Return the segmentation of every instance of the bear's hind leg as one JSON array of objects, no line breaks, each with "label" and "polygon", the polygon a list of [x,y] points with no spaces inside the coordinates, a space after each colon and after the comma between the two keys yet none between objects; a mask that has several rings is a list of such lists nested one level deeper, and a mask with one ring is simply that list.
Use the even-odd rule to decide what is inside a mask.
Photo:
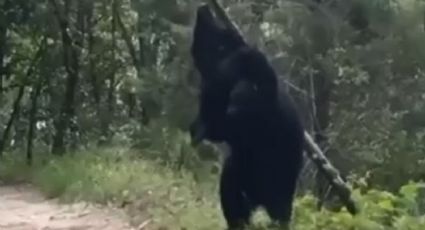
[{"label": "bear's hind leg", "polygon": [[243,229],[250,223],[250,219],[252,211],[252,208],[248,200],[243,193],[241,182],[242,181],[240,176],[241,172],[238,168],[238,163],[233,161],[231,155],[226,159],[221,176],[220,187],[220,191],[221,207],[225,218],[227,223],[228,229],[234,230],[239,229]]},{"label": "bear's hind leg", "polygon": [[274,192],[267,197],[264,207],[274,225],[280,227],[277,229],[289,230],[292,217],[294,196],[295,194],[296,180],[293,179],[286,182],[285,186],[281,186],[277,188]]}]

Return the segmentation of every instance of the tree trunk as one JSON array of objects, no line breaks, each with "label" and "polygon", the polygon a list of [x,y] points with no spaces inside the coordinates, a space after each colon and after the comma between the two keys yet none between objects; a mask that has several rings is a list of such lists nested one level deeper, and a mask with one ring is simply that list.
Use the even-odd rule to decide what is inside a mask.
[{"label": "tree trunk", "polygon": [[87,13],[87,24],[88,48],[89,70],[88,70],[92,87],[93,100],[96,105],[98,108],[97,110],[98,114],[101,112],[99,106],[100,108],[100,89],[98,79],[98,77],[95,70],[95,65],[96,67],[93,51],[94,43],[95,45],[94,28],[95,24],[93,16],[94,16],[94,2],[90,1],[88,6]]},{"label": "tree trunk", "polygon": [[[136,49],[134,45],[126,27],[121,18],[118,7],[118,3],[113,9],[116,22],[119,27],[120,28],[123,39],[128,49],[135,69],[137,74],[137,78],[141,76],[140,68],[140,64]],[[133,118],[136,102],[136,95],[130,89],[127,93],[128,116]]]},{"label": "tree trunk", "polygon": [[25,89],[25,85],[23,84],[22,84],[19,89],[18,94],[13,104],[13,109],[2,136],[2,138],[0,141],[0,157],[2,156],[5,148],[5,146],[9,137],[9,136],[13,123],[16,119],[20,111],[20,105],[22,98],[24,94]]},{"label": "tree trunk", "polygon": [[139,76],[140,72],[140,68],[139,61],[137,54],[136,49],[134,45],[127,29],[121,18],[118,7],[118,3],[114,3],[117,5],[113,8],[113,14],[115,18],[117,24],[121,30],[121,33],[124,41],[128,49],[135,68],[138,76]]},{"label": "tree trunk", "polygon": [[100,146],[101,145],[107,142],[110,138],[110,124],[114,117],[115,86],[116,82],[115,76],[116,72],[115,63],[117,42],[116,37],[116,13],[117,1],[113,0],[111,8],[112,13],[111,26],[111,31],[112,39],[111,44],[112,48],[111,53],[111,64],[114,65],[111,72],[109,76],[109,86],[107,94],[106,109],[108,110],[107,113],[102,114],[101,119],[101,123],[102,137],[99,141]]},{"label": "tree trunk", "polygon": [[0,157],[2,156],[7,143],[12,126],[14,122],[18,116],[20,112],[20,108],[21,101],[25,92],[26,81],[28,81],[32,75],[34,70],[35,66],[42,55],[44,51],[45,45],[44,47],[44,43],[42,43],[39,48],[31,62],[26,72],[25,79],[24,77],[24,82],[20,85],[17,96],[13,104],[13,109],[2,136],[2,138],[0,141]]},{"label": "tree trunk", "polygon": [[[141,66],[147,64],[144,62],[147,62],[146,57],[142,52],[144,45],[144,40],[141,34],[138,38],[139,46],[139,55],[137,55],[137,50],[132,42],[127,29],[124,24],[119,13],[118,7],[114,7],[114,13],[117,24],[121,31],[122,36],[129,51],[134,66],[136,70],[137,75],[138,79],[142,77]],[[128,116],[133,118],[137,112],[141,112],[143,116],[146,116],[146,109],[143,105],[143,100],[139,103],[135,93],[130,90],[127,94]],[[138,12],[137,25],[139,30],[141,30],[142,20],[141,13],[138,8]],[[148,120],[150,118],[146,117],[145,118],[144,120]],[[140,105],[140,111],[138,109],[138,105]]]},{"label": "tree trunk", "polygon": [[[330,123],[330,106],[331,84],[324,74],[324,73],[320,68],[317,74],[315,74],[312,80],[312,89],[314,90],[313,95],[313,108],[314,106],[313,116],[314,138],[319,147],[321,148],[326,156],[329,157],[330,148],[328,138],[325,132],[328,128]],[[315,177],[316,185],[316,194],[318,198],[317,206],[319,210],[322,207],[327,197],[330,190],[330,185],[327,181],[327,178],[323,174],[317,173]]]},{"label": "tree trunk", "polygon": [[7,32],[8,26],[7,13],[9,9],[11,4],[11,0],[5,0],[0,10],[0,100],[2,99],[3,93],[3,84],[4,78],[6,75],[6,67],[4,62],[4,58],[6,54],[7,40]]},{"label": "tree trunk", "polygon": [[[75,114],[75,100],[76,88],[79,78],[79,66],[78,53],[70,34],[68,33],[69,25],[68,18],[62,17],[59,7],[55,0],[49,0],[49,2],[52,6],[59,24],[61,32],[63,49],[63,62],[67,75],[65,95],[59,114],[54,123],[55,131],[52,148],[51,152],[56,155],[63,155],[65,152],[65,135],[69,127],[70,122]],[[69,0],[65,1],[65,6],[68,6]]]},{"label": "tree trunk", "polygon": [[39,78],[35,88],[31,96],[32,100],[31,101],[31,107],[29,116],[29,120],[27,142],[26,157],[27,165],[32,165],[33,159],[33,141],[35,137],[35,125],[37,121],[36,116],[38,109],[38,99],[40,95],[44,80],[40,77]]}]

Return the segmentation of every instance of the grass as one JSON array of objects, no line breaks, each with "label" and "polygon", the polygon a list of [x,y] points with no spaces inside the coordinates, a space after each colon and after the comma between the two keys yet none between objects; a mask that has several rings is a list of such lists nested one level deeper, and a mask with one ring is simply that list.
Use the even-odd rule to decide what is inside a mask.
[{"label": "grass", "polygon": [[[97,149],[71,154],[58,158],[37,156],[37,160],[32,167],[27,167],[24,161],[19,159],[16,154],[5,156],[0,163],[0,179],[6,183],[27,181],[31,183],[41,190],[47,197],[57,197],[64,202],[70,202],[83,200],[108,205],[112,205],[125,208],[133,223],[137,225],[149,219],[151,223],[149,229],[166,229],[211,230],[224,229],[224,223],[218,202],[217,183],[218,178],[209,176],[204,183],[196,183],[196,175],[183,169],[177,170],[158,163],[151,159],[140,158],[143,154],[117,148]],[[409,214],[411,209],[416,207],[415,202],[416,186],[408,185],[404,190],[408,192],[401,196],[395,196],[384,191],[371,190],[367,195],[355,192],[358,202],[364,208],[362,213],[354,218],[345,211],[334,213],[327,211],[316,211],[314,198],[308,195],[297,199],[295,203],[295,213],[294,223],[296,229],[309,230],[324,229],[331,230],[335,229],[372,230],[382,229],[395,230],[410,229],[414,230],[425,229],[425,216]],[[259,212],[255,217],[256,229],[269,229],[265,227],[266,219],[263,212]]]},{"label": "grass", "polygon": [[[178,225],[190,229],[221,229],[223,225],[215,195],[211,190],[216,190],[215,183],[204,183],[200,185],[195,183],[192,174],[181,170],[177,172],[161,165],[152,160],[142,160],[134,153],[117,148],[111,149],[99,149],[67,155],[62,157],[48,160],[40,159],[30,168],[26,166],[24,160],[16,160],[16,156],[6,156],[0,165],[0,180],[7,183],[27,181],[34,185],[50,198],[57,197],[64,202],[70,202],[82,200],[103,204],[112,204],[116,206],[125,207],[132,218],[135,225],[149,218],[164,229],[175,229]],[[170,228],[166,226],[175,226]]]}]

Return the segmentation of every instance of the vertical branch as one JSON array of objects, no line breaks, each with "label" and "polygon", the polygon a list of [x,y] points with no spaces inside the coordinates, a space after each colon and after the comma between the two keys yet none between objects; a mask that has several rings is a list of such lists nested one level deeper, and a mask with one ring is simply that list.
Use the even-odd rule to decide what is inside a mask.
[{"label": "vertical branch", "polygon": [[137,73],[139,77],[140,71],[139,58],[138,60],[136,49],[133,43],[130,35],[121,18],[118,8],[118,4],[116,3],[115,2],[115,7],[113,7],[113,14],[115,18],[115,20],[117,24],[121,30],[121,33],[124,41],[128,49],[133,62],[133,64],[137,72]]},{"label": "vertical branch", "polygon": [[[116,28],[117,20],[116,16],[118,15],[113,14],[111,22],[112,34],[112,41],[111,43],[112,47],[111,56],[112,64],[114,65],[112,69],[112,73],[110,74],[109,81],[108,102],[108,109],[111,114],[113,114],[114,108],[114,97],[115,81],[116,67],[115,63],[117,43],[116,36]],[[113,12],[117,10],[117,0],[112,0],[113,2],[112,6],[113,8],[112,10]]]},{"label": "vertical branch", "polygon": [[[328,137],[325,133],[329,126],[330,122],[330,100],[332,83],[326,77],[323,70],[319,69],[318,72],[311,77],[310,81],[313,98],[312,105],[313,114],[312,119],[313,117],[314,138],[319,147],[324,151],[325,156],[330,157],[334,150],[330,149],[330,145]],[[318,201],[317,205],[319,209],[322,207],[330,191],[330,184],[325,180],[327,179],[322,172],[322,174],[316,174],[315,181],[316,179],[316,186]]]},{"label": "vertical branch", "polygon": [[[63,46],[63,60],[65,69],[67,73],[65,96],[60,110],[59,115],[55,122],[55,130],[56,132],[53,138],[52,153],[58,155],[64,154],[65,150],[65,144],[64,142],[65,134],[69,127],[70,120],[74,116],[75,112],[75,95],[76,87],[78,82],[79,74],[79,64],[77,48],[74,45],[74,43],[68,31],[69,29],[69,25],[68,18],[63,18],[60,12],[60,8],[55,0],[49,0],[49,2],[52,7],[58,21],[61,33]],[[65,6],[68,6],[69,2],[66,0],[65,2]]]},{"label": "vertical branch", "polygon": [[0,99],[2,98],[3,94],[3,81],[6,75],[6,69],[7,69],[4,62],[4,57],[6,56],[7,38],[8,22],[7,17],[7,13],[9,9],[11,4],[11,0],[5,0],[2,5],[0,9]]},{"label": "vertical branch", "polygon": [[27,142],[26,157],[27,165],[32,165],[33,159],[33,141],[35,137],[35,130],[36,116],[38,109],[38,99],[40,95],[43,84],[44,81],[40,78],[39,78],[37,82],[36,86],[31,96],[32,100],[31,101],[31,108],[29,114],[29,120],[28,129]]},{"label": "vertical branch", "polygon": [[[132,43],[130,34],[125,26],[119,13],[118,6],[118,1],[117,3],[117,7],[115,7],[113,12],[115,17],[116,22],[122,33],[123,40],[124,40],[128,49],[133,62],[134,67],[135,67],[138,79],[142,77],[141,65],[147,63],[141,63],[147,61],[146,57],[142,54],[141,50],[143,46],[144,42],[142,35],[138,35],[139,47],[139,55],[137,55],[137,50],[133,43]],[[129,117],[133,117],[138,101],[134,92],[130,90],[127,95],[128,96],[127,100],[128,106],[129,111],[128,112]],[[145,108],[142,101],[140,101],[140,108],[142,115],[143,123],[147,123],[149,119]],[[138,8],[138,17],[137,22],[138,28],[140,31],[142,21],[141,14]]]},{"label": "vertical branch", "polygon": [[[136,70],[137,77],[140,77],[141,75],[140,67],[140,63],[138,58],[136,49],[133,43],[130,35],[121,18],[118,8],[118,2],[116,2],[116,6],[113,8],[113,12],[115,19],[116,22],[121,31],[122,36],[129,51],[134,67]],[[129,112],[128,110],[129,117],[133,117],[134,108],[136,104],[136,98],[134,93],[130,91],[127,96],[128,96],[128,102]]]},{"label": "vertical branch", "polygon": [[5,130],[3,131],[3,135],[1,139],[0,140],[0,157],[3,156],[3,151],[4,153],[5,146],[9,137],[10,132],[13,124],[17,117],[20,111],[20,105],[23,95],[24,95],[25,85],[23,82],[19,88],[17,96],[13,104],[13,109],[9,119],[6,126]]},{"label": "vertical branch", "polygon": [[144,52],[145,44],[145,39],[142,33],[143,25],[142,10],[140,4],[138,4],[137,9],[137,27],[138,35],[139,53],[139,60],[138,62],[140,66],[145,66],[145,65],[147,61],[146,52]]},{"label": "vertical branch", "polygon": [[114,106],[115,96],[114,92],[116,83],[116,77],[115,79],[116,71],[116,60],[115,62],[116,54],[117,43],[116,36],[116,24],[117,26],[116,18],[116,14],[114,13],[117,9],[117,0],[112,0],[112,4],[111,9],[112,13],[111,24],[111,35],[112,39],[111,44],[111,65],[113,65],[111,74],[110,72],[108,77],[109,82],[107,96],[107,103],[106,101],[108,113],[103,114],[101,120],[102,137],[99,143],[101,144],[105,142],[110,136],[110,124],[114,115]]},{"label": "vertical branch", "polygon": [[[88,59],[89,64],[88,64],[90,79],[92,86],[92,92],[94,101],[97,106],[101,105],[100,104],[100,90],[97,73],[96,73],[95,69],[96,63],[95,65],[95,60],[93,52],[94,44],[95,44],[94,29],[95,24],[94,19],[94,3],[93,1],[89,1],[88,5],[89,9],[87,9],[87,24],[88,42],[87,40],[88,46],[88,55],[89,61]],[[98,108],[98,113],[100,112]]]},{"label": "vertical branch", "polygon": [[[37,82],[31,96],[32,100],[31,101],[31,106],[29,114],[29,120],[28,129],[27,142],[26,157],[27,165],[32,165],[33,159],[33,142],[35,134],[36,112],[37,114],[38,108],[38,104],[37,104],[39,96],[40,96],[42,87],[44,82],[44,78],[40,76],[39,76],[37,80]],[[47,41],[46,37],[45,37],[42,42],[42,46],[45,47],[47,46],[46,40]]]}]

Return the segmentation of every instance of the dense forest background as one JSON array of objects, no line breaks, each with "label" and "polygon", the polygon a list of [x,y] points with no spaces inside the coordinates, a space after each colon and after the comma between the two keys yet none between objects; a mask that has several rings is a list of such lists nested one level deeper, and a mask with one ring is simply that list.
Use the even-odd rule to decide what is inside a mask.
[{"label": "dense forest background", "polygon": [[[202,184],[215,184],[220,165],[220,148],[206,143],[195,150],[190,144],[188,128],[197,111],[199,77],[193,66],[189,51],[195,12],[200,1],[158,0],[0,0],[0,155],[0,177],[22,179],[25,172],[53,197],[72,191],[77,199],[112,200],[123,205],[137,199],[128,194],[140,194],[152,189],[155,173],[163,174],[180,172],[178,178],[156,182],[157,193],[180,180],[183,191],[191,187],[190,196],[181,195],[187,202],[193,196],[202,197],[212,189],[201,190]],[[425,225],[424,208],[411,191],[420,186],[408,182],[424,180],[425,171],[425,2],[421,0],[225,0],[223,5],[248,40],[266,53],[276,70],[285,80],[288,90],[297,102],[307,127],[326,154],[357,192],[358,198],[370,194],[363,204],[370,213],[364,214],[361,226],[347,220],[347,214],[325,221],[333,226],[358,226],[350,229],[420,229]],[[300,203],[304,216],[296,211],[303,229],[320,229],[310,220],[302,222],[302,218],[311,218],[314,207],[310,191],[323,202],[330,203],[332,191],[311,162],[307,162],[299,185]],[[211,205],[215,208],[204,212],[216,216],[207,224],[199,219],[195,210],[199,203],[183,207],[188,214],[178,226],[190,226],[196,218],[209,230],[221,223],[215,198],[211,198]],[[138,168],[151,167],[156,165],[149,175],[138,175]],[[169,197],[172,207],[179,206],[175,197]],[[95,182],[109,173],[114,174],[110,178]],[[101,168],[89,170],[93,164]],[[394,194],[405,194],[396,198]]]}]

